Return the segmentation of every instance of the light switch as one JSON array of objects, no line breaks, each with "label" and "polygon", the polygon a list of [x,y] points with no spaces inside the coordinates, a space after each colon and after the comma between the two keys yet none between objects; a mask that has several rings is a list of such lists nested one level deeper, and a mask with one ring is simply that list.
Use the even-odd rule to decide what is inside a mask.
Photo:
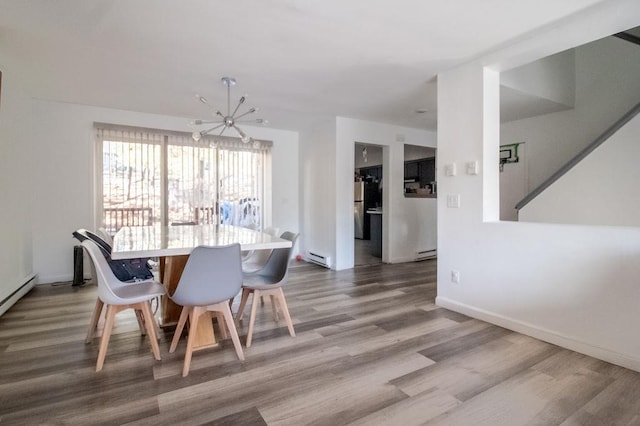
[{"label": "light switch", "polygon": [[450,163],[452,164],[446,164],[445,167],[445,176],[455,176],[456,174],[456,164],[454,163]]},{"label": "light switch", "polygon": [[458,194],[448,194],[447,197],[447,207],[450,208],[459,208],[460,206],[460,195]]},{"label": "light switch", "polygon": [[478,161],[470,161],[465,164],[466,172],[466,174],[471,175],[477,175],[478,173],[479,165]]}]

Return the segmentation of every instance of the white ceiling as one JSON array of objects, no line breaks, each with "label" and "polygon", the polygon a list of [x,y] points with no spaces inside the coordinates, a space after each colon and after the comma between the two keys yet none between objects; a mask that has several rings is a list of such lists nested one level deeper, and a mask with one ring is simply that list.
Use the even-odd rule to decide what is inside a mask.
[{"label": "white ceiling", "polygon": [[[238,84],[232,91],[232,100],[249,93],[247,105],[261,107],[260,116],[269,119],[270,127],[297,130],[318,117],[337,115],[421,128],[435,128],[436,89],[435,77],[438,73],[483,54],[601,0],[341,0],[246,0],[226,1],[204,0],[0,0],[0,66],[11,64],[18,67],[31,97],[192,118],[204,118],[211,111],[194,99],[195,92],[205,96],[214,106],[225,107],[227,94],[219,79],[226,75],[237,78]],[[430,109],[426,114],[415,114],[418,108]]]}]

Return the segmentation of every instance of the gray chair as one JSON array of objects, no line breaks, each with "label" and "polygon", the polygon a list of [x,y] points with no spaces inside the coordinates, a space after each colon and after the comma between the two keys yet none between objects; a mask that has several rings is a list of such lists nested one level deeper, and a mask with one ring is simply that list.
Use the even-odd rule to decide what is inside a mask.
[{"label": "gray chair", "polygon": [[[248,273],[255,272],[263,267],[271,254],[271,250],[254,250],[245,255],[243,251],[243,272]],[[274,227],[266,227],[262,232],[269,235],[273,236],[277,236],[280,228]]]},{"label": "gray chair", "polygon": [[243,313],[249,294],[253,294],[253,298],[248,332],[245,346],[250,347],[251,345],[256,313],[259,298],[263,296],[270,296],[275,320],[278,321],[278,305],[283,315],[291,336],[295,338],[295,333],[293,325],[288,309],[282,287],[287,281],[288,270],[291,253],[295,245],[298,235],[290,232],[285,232],[279,237],[288,240],[292,242],[292,247],[288,248],[274,249],[266,263],[262,268],[254,272],[244,273],[244,282],[242,288],[242,295],[238,313],[238,320],[242,319]]},{"label": "gray chair", "polygon": [[125,309],[130,308],[142,312],[144,319],[144,324],[151,343],[153,354],[156,360],[160,360],[160,356],[155,327],[157,323],[151,311],[150,300],[165,294],[164,286],[152,280],[133,283],[123,283],[116,278],[97,244],[90,240],[86,240],[81,243],[89,254],[95,266],[98,284],[98,294],[99,302],[96,306],[90,327],[90,337],[94,333],[103,303],[106,307],[105,323],[100,345],[96,368],[96,372],[102,369],[108,345],[116,314]]},{"label": "gray chair", "polygon": [[[229,306],[228,301],[238,294],[242,285],[242,274],[240,248],[239,243],[227,246],[218,247],[198,246],[192,251],[185,266],[175,292],[170,297],[175,303],[183,307],[170,348],[169,352],[174,352],[188,318],[190,323],[182,376],[188,375],[193,351],[202,348],[195,348],[196,337],[200,316],[210,311],[221,313],[218,317],[221,333],[225,336],[225,324],[229,330],[238,358],[244,361],[244,355]],[[203,316],[210,321],[208,314]]]}]

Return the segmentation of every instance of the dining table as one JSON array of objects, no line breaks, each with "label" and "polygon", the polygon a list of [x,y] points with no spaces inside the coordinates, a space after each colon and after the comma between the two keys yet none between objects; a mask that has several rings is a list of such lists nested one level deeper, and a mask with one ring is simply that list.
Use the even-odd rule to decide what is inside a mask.
[{"label": "dining table", "polygon": [[[191,251],[198,246],[222,246],[239,243],[242,251],[266,250],[291,247],[291,241],[252,229],[237,226],[220,224],[183,224],[179,226],[155,224],[157,225],[122,227],[114,236],[111,258],[115,260],[137,258],[158,258],[160,279],[166,290],[168,295],[172,295],[176,288]],[[169,327],[177,323],[182,307],[175,304],[169,297],[163,296],[161,303],[161,327]],[[200,349],[217,345],[212,320],[207,321],[198,321],[198,330],[196,336],[196,347]]]}]

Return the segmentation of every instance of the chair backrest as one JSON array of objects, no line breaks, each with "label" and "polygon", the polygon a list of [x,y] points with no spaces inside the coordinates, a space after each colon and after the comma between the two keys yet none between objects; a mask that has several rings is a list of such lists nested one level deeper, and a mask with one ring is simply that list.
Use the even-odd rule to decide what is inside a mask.
[{"label": "chair backrest", "polygon": [[111,235],[110,235],[104,227],[100,227],[99,229],[98,227],[97,233],[102,239],[112,247],[113,247],[113,239]]},{"label": "chair backrest", "polygon": [[257,275],[268,277],[275,283],[283,281],[287,275],[289,263],[292,251],[295,246],[298,236],[299,235],[291,232],[285,232],[279,237],[288,240],[292,242],[292,247],[273,249],[269,258],[264,266],[257,273]]},{"label": "chair backrest", "polygon": [[90,240],[94,242],[102,251],[105,255],[110,255],[112,250],[112,245],[110,244],[101,237],[94,233],[85,229],[81,228],[72,233],[73,237],[82,242],[86,240]]},{"label": "chair backrest", "polygon": [[279,229],[278,227],[267,227],[262,231],[265,233],[273,236],[277,236]]},{"label": "chair backrest", "polygon": [[124,282],[129,282],[141,280],[145,280],[153,278],[153,274],[147,262],[149,258],[142,258],[114,260],[111,258],[112,246],[106,242],[100,237],[90,231],[81,228],[73,232],[72,235],[81,242],[88,240],[92,241],[98,246],[106,260],[107,263],[118,280]]},{"label": "chair backrest", "polygon": [[119,281],[113,273],[101,251],[101,249],[97,244],[97,243],[89,239],[85,239],[82,243],[83,246],[89,254],[93,262],[96,272],[98,284],[98,296],[105,304],[122,304],[123,300],[115,295],[111,288],[128,284]]},{"label": "chair backrest", "polygon": [[191,252],[183,271],[175,292],[171,297],[176,303],[185,306],[203,306],[218,303],[230,299],[239,293],[243,280],[241,261],[240,244],[233,244],[228,246],[213,247],[205,246],[198,246]]}]

